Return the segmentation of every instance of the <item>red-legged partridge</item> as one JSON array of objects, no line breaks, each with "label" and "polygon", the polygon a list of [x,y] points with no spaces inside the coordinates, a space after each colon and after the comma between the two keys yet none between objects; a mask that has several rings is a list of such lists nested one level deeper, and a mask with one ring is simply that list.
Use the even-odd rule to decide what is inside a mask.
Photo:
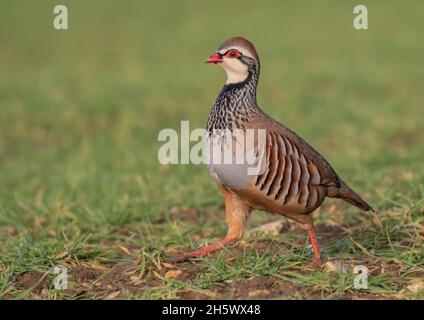
[{"label": "red-legged partridge", "polygon": [[[329,163],[318,152],[292,131],[267,115],[257,106],[256,93],[260,68],[259,57],[252,43],[240,36],[226,40],[205,62],[221,65],[226,72],[227,80],[218,96],[210,114],[207,124],[207,132],[210,145],[217,145],[216,140],[223,144],[217,148],[224,149],[225,139],[213,139],[219,132],[228,131],[245,133],[250,130],[255,136],[253,147],[257,162],[262,164],[262,169],[255,174],[249,173],[247,164],[231,163],[217,163],[209,159],[208,169],[217,182],[224,196],[226,211],[226,220],[228,224],[228,233],[224,239],[188,254],[193,257],[204,256],[228,243],[237,243],[242,237],[246,221],[252,209],[259,209],[279,214],[299,222],[308,232],[314,253],[314,264],[321,264],[321,258],[314,232],[314,227],[311,215],[323,202],[326,197],[340,198],[365,211],[373,209],[347,185],[336,173]],[[246,154],[249,147],[243,134],[232,134],[230,145],[244,145]],[[259,129],[265,132],[264,139],[260,140]]]}]

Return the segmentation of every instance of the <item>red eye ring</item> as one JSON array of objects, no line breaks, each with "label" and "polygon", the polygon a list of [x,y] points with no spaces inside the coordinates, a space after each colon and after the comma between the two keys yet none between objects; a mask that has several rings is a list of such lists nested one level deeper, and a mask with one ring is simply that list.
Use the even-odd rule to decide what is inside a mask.
[{"label": "red eye ring", "polygon": [[236,58],[242,55],[241,54],[241,53],[235,49],[230,49],[225,55],[226,57],[231,58]]}]

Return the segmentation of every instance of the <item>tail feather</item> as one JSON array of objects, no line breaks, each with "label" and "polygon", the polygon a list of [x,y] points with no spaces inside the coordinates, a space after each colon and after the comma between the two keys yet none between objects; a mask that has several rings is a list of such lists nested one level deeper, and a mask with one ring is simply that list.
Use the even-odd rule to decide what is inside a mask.
[{"label": "tail feather", "polygon": [[367,203],[357,194],[345,183],[342,181],[340,181],[340,186],[338,187],[330,187],[327,189],[328,193],[327,193],[329,197],[339,198],[355,206],[364,211],[374,211],[372,207]]}]

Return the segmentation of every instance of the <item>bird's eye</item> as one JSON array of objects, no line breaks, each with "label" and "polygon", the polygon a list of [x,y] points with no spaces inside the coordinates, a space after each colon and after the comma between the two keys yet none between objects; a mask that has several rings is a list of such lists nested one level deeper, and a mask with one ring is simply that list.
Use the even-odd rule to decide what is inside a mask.
[{"label": "bird's eye", "polygon": [[226,55],[229,58],[235,58],[241,55],[237,50],[233,49],[232,49],[228,51]]}]

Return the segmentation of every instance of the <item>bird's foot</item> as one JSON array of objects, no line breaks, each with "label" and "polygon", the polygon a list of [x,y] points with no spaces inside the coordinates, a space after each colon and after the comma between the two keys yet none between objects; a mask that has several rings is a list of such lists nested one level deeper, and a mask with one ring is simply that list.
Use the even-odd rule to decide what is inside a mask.
[{"label": "bird's foot", "polygon": [[232,244],[237,244],[240,237],[232,236],[226,236],[225,238],[216,242],[203,247],[197,250],[178,254],[178,256],[173,257],[169,258],[172,263],[178,263],[185,262],[192,258],[200,258],[209,256],[212,252],[223,249],[225,245]]},{"label": "bird's foot", "polygon": [[323,260],[319,257],[315,257],[312,261],[313,262],[308,263],[305,267],[308,269],[320,269],[324,264]]},{"label": "bird's foot", "polygon": [[209,256],[212,252],[223,249],[225,245],[236,242],[237,240],[236,238],[232,237],[225,237],[225,238],[212,244],[206,246],[194,251],[189,252],[187,256],[190,258],[201,257],[205,257]]}]

